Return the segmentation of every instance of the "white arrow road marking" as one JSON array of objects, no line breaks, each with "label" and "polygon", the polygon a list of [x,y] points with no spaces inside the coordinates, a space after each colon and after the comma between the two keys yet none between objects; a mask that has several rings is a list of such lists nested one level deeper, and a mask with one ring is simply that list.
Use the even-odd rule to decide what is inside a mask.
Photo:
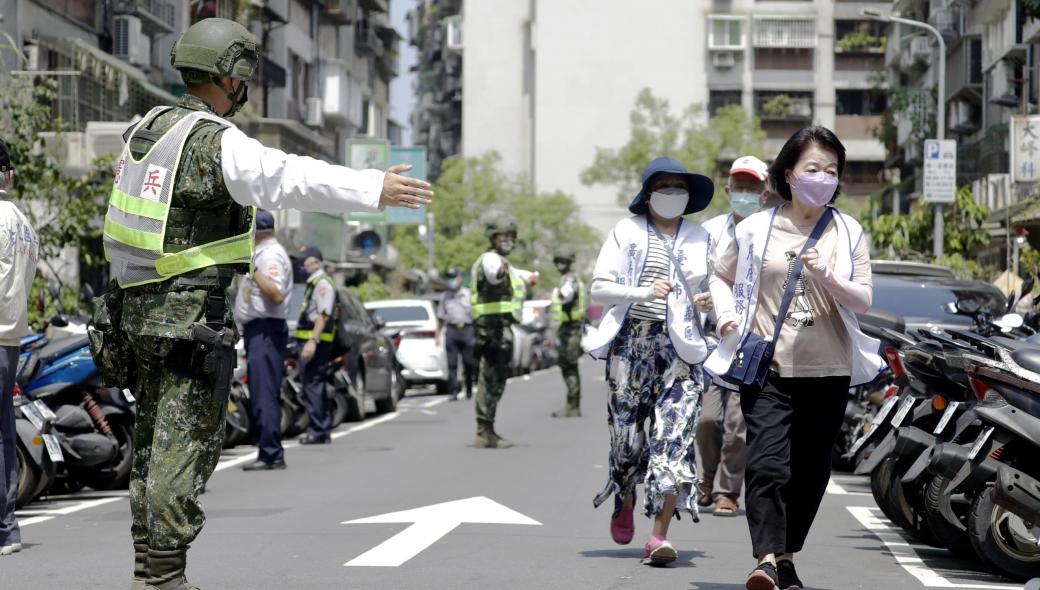
[{"label": "white arrow road marking", "polygon": [[344,522],[340,524],[364,524],[413,523],[408,528],[354,559],[343,565],[352,566],[398,567],[429,547],[463,523],[484,524],[541,525],[541,523],[485,497],[475,497],[466,499],[442,503],[418,508]]}]

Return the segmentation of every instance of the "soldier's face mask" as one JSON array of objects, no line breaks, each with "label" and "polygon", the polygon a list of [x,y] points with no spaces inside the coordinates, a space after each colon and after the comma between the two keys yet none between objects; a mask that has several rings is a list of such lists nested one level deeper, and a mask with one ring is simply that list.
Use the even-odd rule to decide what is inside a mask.
[{"label": "soldier's face mask", "polygon": [[558,271],[562,274],[567,273],[570,269],[570,263],[562,261],[558,261],[555,265]]},{"label": "soldier's face mask", "polygon": [[510,239],[503,239],[498,242],[497,250],[500,254],[505,255],[510,254],[513,250],[515,246],[514,240]]}]

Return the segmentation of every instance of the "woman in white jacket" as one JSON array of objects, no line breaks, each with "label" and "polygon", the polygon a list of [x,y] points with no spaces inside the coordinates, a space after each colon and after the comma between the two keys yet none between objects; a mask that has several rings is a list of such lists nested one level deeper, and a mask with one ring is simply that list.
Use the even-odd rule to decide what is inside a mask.
[{"label": "woman in white jacket", "polygon": [[654,518],[653,531],[644,549],[648,564],[666,564],[678,558],[677,549],[666,539],[671,518],[684,510],[697,522],[694,430],[704,385],[702,365],[708,354],[695,305],[706,311],[710,309],[710,295],[704,292],[712,264],[713,248],[709,247],[709,234],[698,225],[682,219],[682,215],[704,210],[715,191],[710,178],[689,172],[673,158],[658,158],[643,171],[642,188],[628,207],[634,215],[617,223],[599,253],[591,288],[592,299],[610,306],[597,330],[586,340],[586,347],[595,358],[605,359],[609,391],[608,424],[610,432],[609,481],[593,502],[597,507],[613,495],[615,499],[610,528],[615,543],[628,544],[634,536],[633,514],[637,484],[645,483],[644,512]]},{"label": "woman in white jacket", "polygon": [[[746,423],[748,449],[745,500],[748,524],[758,565],[745,582],[748,590],[800,590],[803,586],[794,569],[794,554],[801,551],[827,486],[830,473],[830,450],[843,422],[849,387],[872,381],[884,365],[878,353],[878,342],[861,333],[855,316],[871,306],[872,290],[868,244],[860,224],[831,206],[845,165],[845,148],[830,129],[809,126],[792,135],[768,171],[774,188],[786,204],[748,217],[735,228],[735,239],[725,252],[720,251],[710,289],[717,307],[720,344],[705,366],[710,373],[721,376],[731,367],[736,350],[749,332],[768,339],[778,331],[769,373],[763,388],[740,386],[741,405]],[[807,249],[807,241],[818,224],[823,225],[818,241]],[[789,307],[781,310],[789,282],[794,281]],[[796,261],[800,254],[804,267],[799,273]]]}]

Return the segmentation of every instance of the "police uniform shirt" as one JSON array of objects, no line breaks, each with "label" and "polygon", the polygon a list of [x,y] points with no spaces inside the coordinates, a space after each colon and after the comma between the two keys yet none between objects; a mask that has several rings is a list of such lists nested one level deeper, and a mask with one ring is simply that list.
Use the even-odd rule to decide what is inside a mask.
[{"label": "police uniform shirt", "polygon": [[[30,294],[39,254],[39,239],[25,215],[11,202],[0,200],[0,346],[19,346],[21,338],[30,332],[27,316],[27,303]],[[0,190],[0,197],[5,196]]]},{"label": "police uniform shirt", "polygon": [[308,282],[312,281],[318,277],[326,277],[316,283],[306,309],[306,313],[308,318],[311,322],[315,322],[321,314],[331,317],[333,313],[333,308],[335,300],[335,295],[331,277],[328,277],[324,270],[319,270],[310,276]]},{"label": "police uniform shirt", "polygon": [[256,245],[253,261],[253,268],[275,283],[283,298],[281,304],[273,304],[262,292],[251,275],[245,275],[240,284],[234,312],[236,321],[244,325],[255,319],[269,318],[286,319],[289,312],[289,301],[292,288],[292,275],[290,258],[284,248],[275,238],[269,238]]},{"label": "police uniform shirt", "polygon": [[472,321],[472,312],[471,291],[463,287],[456,292],[451,291],[447,291],[443,294],[438,311],[438,316],[448,325],[470,324]]}]

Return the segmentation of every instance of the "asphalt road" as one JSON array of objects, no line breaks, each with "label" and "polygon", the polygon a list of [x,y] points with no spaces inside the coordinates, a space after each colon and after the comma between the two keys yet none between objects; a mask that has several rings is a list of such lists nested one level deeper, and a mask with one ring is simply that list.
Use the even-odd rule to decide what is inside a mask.
[{"label": "asphalt road", "polygon": [[[287,448],[285,472],[244,473],[238,467],[254,455],[246,446],[225,453],[203,499],[209,521],[189,553],[189,580],[205,589],[483,589],[670,588],[692,590],[739,590],[753,565],[745,518],[716,518],[705,512],[700,523],[675,522],[670,537],[680,550],[680,560],[671,568],[642,566],[642,544],[649,533],[649,521],[637,515],[637,538],[631,546],[615,546],[608,533],[609,504],[594,511],[591,500],[606,480],[605,387],[600,364],[584,361],[584,418],[557,421],[548,415],[564,401],[563,381],[556,369],[511,381],[499,409],[499,432],[520,444],[509,450],[473,449],[474,413],[472,402],[452,402],[441,396],[414,394],[404,400],[398,412],[339,427],[331,446]],[[806,549],[798,561],[801,577],[812,589],[1021,588],[939,549],[915,546],[891,529],[873,503],[865,478],[835,475]],[[0,560],[0,589],[65,590],[127,588],[132,567],[126,494],[87,492],[68,497],[44,499],[20,513],[26,550]]]}]

